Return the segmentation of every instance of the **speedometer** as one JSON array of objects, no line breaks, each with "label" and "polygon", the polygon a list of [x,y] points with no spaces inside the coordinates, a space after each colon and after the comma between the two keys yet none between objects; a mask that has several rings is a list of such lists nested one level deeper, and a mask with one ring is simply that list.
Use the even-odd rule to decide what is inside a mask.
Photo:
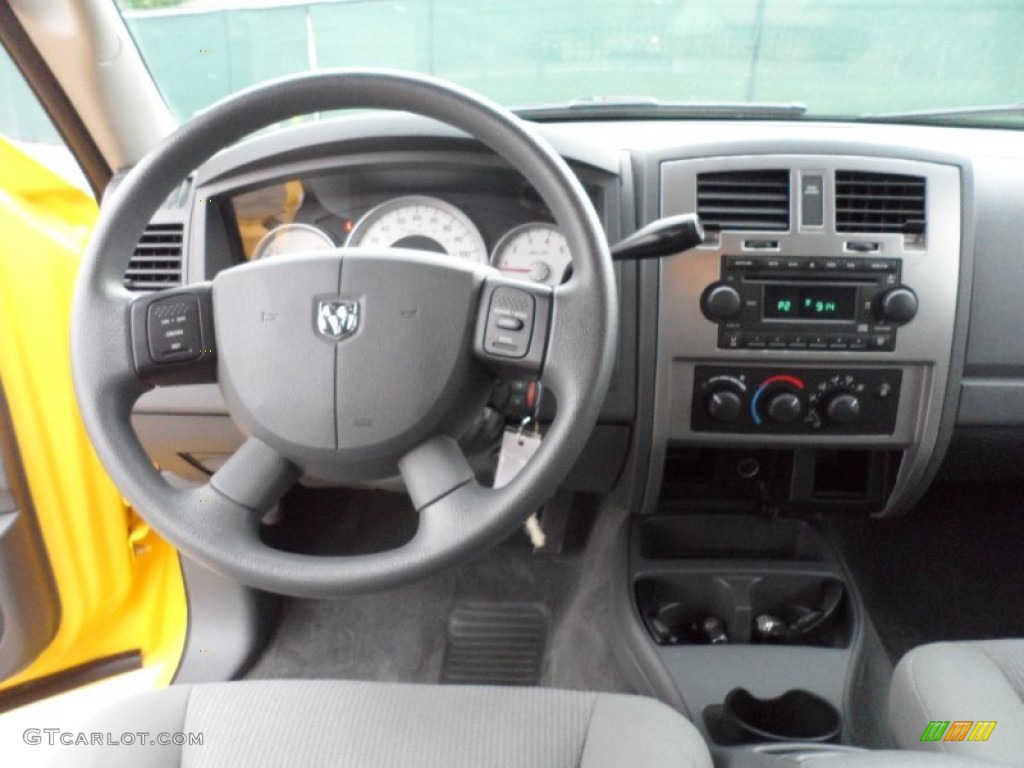
[{"label": "speedometer", "polygon": [[407,248],[440,253],[487,263],[487,250],[480,232],[464,212],[443,200],[425,196],[407,196],[388,201],[372,209],[357,222],[346,242],[346,246]]},{"label": "speedometer", "polygon": [[495,247],[492,262],[505,276],[553,285],[560,284],[571,261],[568,243],[558,228],[549,223],[534,222],[519,226],[505,234]]}]

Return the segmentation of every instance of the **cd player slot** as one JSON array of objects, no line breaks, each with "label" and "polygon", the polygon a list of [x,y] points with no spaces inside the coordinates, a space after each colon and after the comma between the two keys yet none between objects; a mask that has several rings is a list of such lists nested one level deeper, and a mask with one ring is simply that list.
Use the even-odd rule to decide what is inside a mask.
[{"label": "cd player slot", "polygon": [[765,240],[761,239],[757,240],[748,240],[744,240],[743,246],[744,250],[778,251],[780,247],[778,240]]},{"label": "cd player slot", "polygon": [[745,276],[745,282],[755,282],[763,284],[779,284],[806,283],[820,285],[838,284],[847,285],[874,285],[876,280],[862,276],[852,276],[836,275],[825,278],[809,275],[780,275],[776,273],[766,273],[748,272]]}]

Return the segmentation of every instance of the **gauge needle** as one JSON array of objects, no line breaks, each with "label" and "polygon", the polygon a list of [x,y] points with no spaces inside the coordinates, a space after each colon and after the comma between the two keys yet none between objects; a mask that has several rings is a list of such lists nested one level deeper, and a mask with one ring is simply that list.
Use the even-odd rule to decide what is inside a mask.
[{"label": "gauge needle", "polygon": [[504,271],[527,274],[532,272],[534,270],[531,268],[517,268],[503,267],[499,267],[500,271]]}]

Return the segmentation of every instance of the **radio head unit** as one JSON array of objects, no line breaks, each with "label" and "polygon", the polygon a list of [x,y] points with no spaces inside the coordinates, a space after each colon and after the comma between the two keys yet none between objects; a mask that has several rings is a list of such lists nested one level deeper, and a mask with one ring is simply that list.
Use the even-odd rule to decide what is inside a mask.
[{"label": "radio head unit", "polygon": [[701,296],[702,313],[719,326],[718,347],[726,349],[753,349],[890,351],[895,348],[897,326],[910,321],[917,312],[917,298],[913,290],[901,284],[901,263],[900,259],[860,258],[799,258],[722,256],[720,280],[708,286]]}]

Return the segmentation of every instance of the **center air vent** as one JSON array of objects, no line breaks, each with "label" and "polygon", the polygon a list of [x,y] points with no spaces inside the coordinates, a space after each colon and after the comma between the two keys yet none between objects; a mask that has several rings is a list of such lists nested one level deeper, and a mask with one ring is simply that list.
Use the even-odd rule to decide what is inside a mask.
[{"label": "center air vent", "polygon": [[892,174],[846,171],[836,171],[836,231],[841,232],[923,234],[926,227],[925,198],[926,186],[924,177]]},{"label": "center air vent", "polygon": [[166,223],[147,226],[136,247],[124,277],[125,286],[130,290],[159,290],[181,285],[182,273],[182,259],[183,225],[179,223]]},{"label": "center air vent", "polygon": [[789,170],[751,170],[697,174],[697,211],[705,228],[711,230],[760,230],[783,231],[789,229]]}]

